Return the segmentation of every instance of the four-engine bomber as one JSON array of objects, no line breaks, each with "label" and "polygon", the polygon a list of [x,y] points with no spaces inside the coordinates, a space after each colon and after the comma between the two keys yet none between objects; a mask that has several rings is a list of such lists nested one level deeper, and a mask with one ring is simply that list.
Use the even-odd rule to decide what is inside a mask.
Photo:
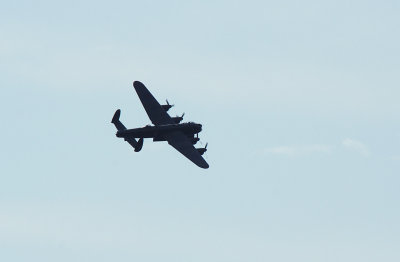
[{"label": "four-engine bomber", "polygon": [[125,140],[138,152],[143,148],[143,138],[153,138],[153,141],[167,141],[172,146],[195,164],[202,168],[208,168],[209,166],[202,156],[207,150],[207,145],[203,148],[195,148],[194,145],[200,140],[198,135],[202,130],[202,125],[193,122],[181,123],[185,114],[181,116],[171,117],[168,115],[167,111],[174,106],[169,104],[168,100],[166,100],[167,104],[161,106],[146,87],[140,81],[135,81],[133,85],[149,117],[153,124],[141,128],[127,129],[119,120],[121,112],[120,109],[116,111],[111,121],[118,130],[116,136]]}]

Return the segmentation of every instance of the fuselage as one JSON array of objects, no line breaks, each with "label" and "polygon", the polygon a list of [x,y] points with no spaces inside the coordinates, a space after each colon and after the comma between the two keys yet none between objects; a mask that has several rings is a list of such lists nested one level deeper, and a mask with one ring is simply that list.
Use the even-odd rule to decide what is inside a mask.
[{"label": "fuselage", "polygon": [[180,131],[189,137],[191,137],[199,133],[202,129],[202,125],[197,123],[189,122],[190,123],[175,124],[148,126],[140,128],[121,130],[116,133],[116,137],[129,138],[154,138],[155,141],[164,141],[166,135],[174,131]]}]

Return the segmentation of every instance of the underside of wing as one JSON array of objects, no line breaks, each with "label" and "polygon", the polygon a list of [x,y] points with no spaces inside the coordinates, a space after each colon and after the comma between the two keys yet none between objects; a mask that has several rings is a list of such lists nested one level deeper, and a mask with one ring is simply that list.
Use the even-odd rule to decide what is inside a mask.
[{"label": "underside of wing", "polygon": [[173,120],[161,106],[145,86],[144,84],[138,81],[134,81],[133,85],[142,103],[144,108],[150,119],[154,125],[161,125],[172,124],[176,123]]},{"label": "underside of wing", "polygon": [[175,131],[167,135],[167,139],[169,144],[177,150],[194,163],[198,166],[205,169],[209,168],[208,164],[192,144],[186,135],[179,131]]}]

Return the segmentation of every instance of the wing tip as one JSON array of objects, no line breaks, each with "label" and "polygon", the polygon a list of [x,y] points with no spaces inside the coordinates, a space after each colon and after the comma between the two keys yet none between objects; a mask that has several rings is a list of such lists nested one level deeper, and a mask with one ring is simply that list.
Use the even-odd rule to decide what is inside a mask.
[{"label": "wing tip", "polygon": [[198,166],[204,169],[208,169],[209,168],[209,164],[205,162],[206,163],[203,163],[199,165]]},{"label": "wing tip", "polygon": [[112,119],[111,123],[117,123],[115,122],[119,121],[120,116],[121,112],[121,110],[120,109],[116,110],[116,111]]},{"label": "wing tip", "polygon": [[135,88],[142,87],[145,85],[141,82],[139,81],[135,81],[134,80],[133,85]]}]

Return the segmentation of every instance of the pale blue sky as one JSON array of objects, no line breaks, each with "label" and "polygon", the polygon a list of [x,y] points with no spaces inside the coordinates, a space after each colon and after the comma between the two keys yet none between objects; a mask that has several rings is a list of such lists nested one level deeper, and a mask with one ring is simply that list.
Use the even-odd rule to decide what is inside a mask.
[{"label": "pale blue sky", "polygon": [[[400,229],[399,191],[400,179],[400,81],[399,76],[400,62],[400,3],[396,1],[287,1],[2,1],[0,11],[0,93],[1,97],[0,236],[0,261],[167,261],[213,261],[217,262],[266,261],[290,262],[363,261],[400,261]],[[167,98],[176,105],[171,114],[186,112],[185,120],[203,123],[202,141],[209,142],[208,159],[210,170],[199,169],[166,144],[146,140],[142,152],[135,154],[130,146],[115,137],[115,129],[110,120],[117,107],[122,109],[121,120],[129,127],[145,126],[149,121],[132,87],[133,80],[142,80],[160,102]]]}]

